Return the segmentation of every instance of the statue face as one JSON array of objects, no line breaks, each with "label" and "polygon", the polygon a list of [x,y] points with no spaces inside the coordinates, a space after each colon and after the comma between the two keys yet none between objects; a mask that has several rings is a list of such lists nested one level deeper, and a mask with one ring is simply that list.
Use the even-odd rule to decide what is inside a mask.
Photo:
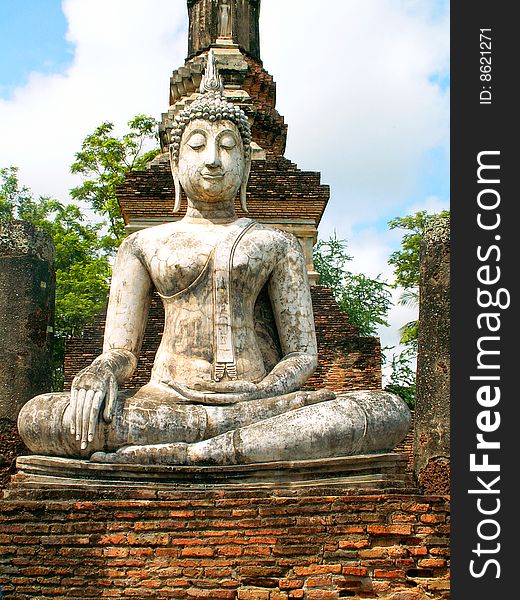
[{"label": "statue face", "polygon": [[230,201],[234,200],[245,176],[246,170],[243,143],[238,129],[231,121],[223,120],[212,122],[200,119],[189,123],[184,132],[181,140],[177,170],[180,182],[191,201],[215,202]]}]

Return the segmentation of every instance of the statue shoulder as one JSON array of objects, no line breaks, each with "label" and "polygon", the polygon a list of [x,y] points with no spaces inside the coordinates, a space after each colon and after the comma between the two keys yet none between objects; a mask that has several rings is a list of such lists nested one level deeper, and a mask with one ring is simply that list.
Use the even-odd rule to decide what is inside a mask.
[{"label": "statue shoulder", "polygon": [[300,248],[300,244],[295,236],[280,229],[259,223],[255,221],[255,226],[254,231],[259,235],[269,240],[273,243],[282,248],[287,250]]},{"label": "statue shoulder", "polygon": [[125,249],[139,256],[146,255],[147,251],[153,251],[163,242],[171,237],[175,232],[175,223],[167,223],[139,230],[127,236],[120,245],[120,249]]},{"label": "statue shoulder", "polygon": [[252,232],[266,249],[270,249],[269,254],[274,258],[276,263],[280,266],[291,263],[296,263],[300,265],[305,265],[305,260],[303,250],[301,244],[295,236],[280,229],[257,223]]}]

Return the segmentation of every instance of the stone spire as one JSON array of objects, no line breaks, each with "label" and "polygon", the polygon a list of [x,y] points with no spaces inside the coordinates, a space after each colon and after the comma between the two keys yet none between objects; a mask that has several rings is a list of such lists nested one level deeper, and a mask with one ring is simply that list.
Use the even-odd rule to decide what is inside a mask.
[{"label": "stone spire", "polygon": [[240,49],[253,58],[260,61],[260,45],[259,24],[260,0],[187,0],[189,16],[189,29],[188,58],[191,58],[207,49],[218,40],[226,40],[239,46]]}]

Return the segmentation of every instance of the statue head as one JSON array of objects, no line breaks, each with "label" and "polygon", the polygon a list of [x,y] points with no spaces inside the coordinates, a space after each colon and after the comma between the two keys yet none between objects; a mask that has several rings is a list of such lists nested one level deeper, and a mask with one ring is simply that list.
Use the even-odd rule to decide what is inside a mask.
[{"label": "statue head", "polygon": [[189,197],[193,199],[199,198],[205,201],[233,200],[240,188],[242,209],[247,213],[246,192],[251,162],[251,130],[247,116],[241,108],[229,102],[224,98],[222,81],[215,64],[213,50],[209,51],[206,70],[201,84],[199,97],[176,116],[170,137],[170,160],[175,187],[175,200],[174,213],[180,209],[181,185]]}]

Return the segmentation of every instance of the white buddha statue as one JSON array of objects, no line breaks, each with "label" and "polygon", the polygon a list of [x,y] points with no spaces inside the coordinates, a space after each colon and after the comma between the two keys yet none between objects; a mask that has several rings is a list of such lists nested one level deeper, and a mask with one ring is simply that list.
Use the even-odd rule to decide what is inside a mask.
[{"label": "white buddha statue", "polygon": [[[251,131],[245,112],[224,99],[222,83],[211,51],[199,98],[181,112],[171,133],[170,158],[176,193],[175,210],[180,208],[181,186],[188,197],[187,213],[181,220],[138,231],[125,239],[119,250],[113,272],[102,354],[74,378],[71,393],[44,394],[29,401],[19,415],[19,431],[26,445],[37,454],[82,458],[111,463],[215,464],[222,465],[333,457],[390,450],[406,436],[410,421],[409,410],[400,398],[384,391],[334,393],[327,390],[299,391],[317,367],[317,349],[311,299],[304,256],[298,241],[290,235],[247,219],[237,219],[233,202],[239,191],[244,209],[251,161]],[[136,369],[153,289],[157,289],[165,308],[165,326],[149,383],[139,389],[118,391]],[[275,318],[273,327],[259,316],[259,306]]]}]

